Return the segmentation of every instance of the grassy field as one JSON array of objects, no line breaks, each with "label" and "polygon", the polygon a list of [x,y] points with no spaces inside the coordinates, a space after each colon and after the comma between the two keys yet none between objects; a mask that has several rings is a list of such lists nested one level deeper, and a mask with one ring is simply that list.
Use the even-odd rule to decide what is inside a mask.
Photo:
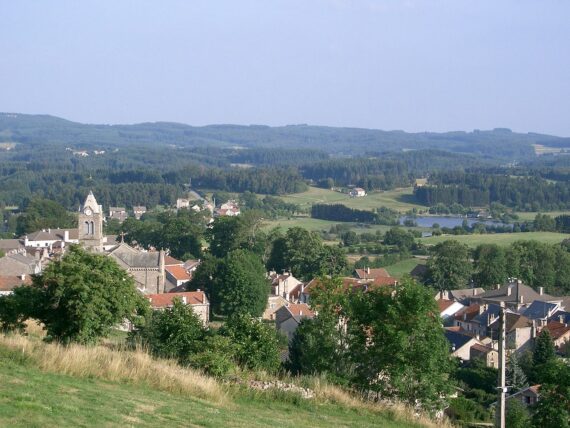
[{"label": "grassy field", "polygon": [[347,225],[354,231],[359,234],[364,232],[373,233],[380,231],[384,233],[391,228],[391,226],[373,225],[365,225],[354,223],[323,220],[306,217],[292,217],[294,218],[286,219],[268,220],[264,221],[263,227],[265,230],[269,230],[275,227],[279,227],[284,230],[294,227],[301,227],[311,231],[324,231],[329,232],[332,226],[339,224]]},{"label": "grassy field", "polygon": [[390,266],[387,266],[386,269],[390,275],[396,278],[401,278],[405,275],[409,274],[414,267],[419,264],[426,264],[426,259],[410,258],[408,259],[402,260]]},{"label": "grassy field", "polygon": [[349,195],[325,189],[310,187],[308,191],[301,193],[282,196],[281,198],[287,202],[297,204],[304,208],[308,208],[315,203],[341,203],[349,207],[366,210],[370,210],[374,208],[387,207],[403,213],[414,208],[426,210],[427,207],[415,203],[413,196],[413,190],[411,187],[381,192],[371,193],[364,197],[352,198]]},{"label": "grassy field", "polygon": [[[530,221],[534,220],[538,212],[518,212],[516,213],[521,221],[522,220]],[[558,217],[556,216],[567,214],[565,215],[570,215],[570,211],[554,211],[550,212],[544,212],[540,214],[545,214],[553,218]]]},{"label": "grassy field", "polygon": [[475,247],[481,244],[495,244],[503,246],[507,246],[516,241],[521,240],[535,240],[551,244],[559,243],[565,239],[570,238],[570,235],[566,234],[551,232],[530,232],[526,233],[515,233],[493,234],[454,235],[445,235],[433,237],[421,238],[420,241],[425,244],[430,245],[434,245],[446,240],[453,239],[466,244],[471,247]]},{"label": "grassy field", "polygon": [[[90,348],[75,346],[68,348],[44,344],[37,339],[0,336],[0,426],[13,427],[174,427],[182,426],[203,427],[265,427],[269,426],[292,427],[386,427],[390,428],[423,426],[410,421],[412,416],[401,409],[390,410],[355,401],[343,392],[336,392],[338,400],[329,392],[328,400],[316,390],[317,398],[307,400],[293,394],[263,392],[221,384],[190,370],[182,369],[168,362],[153,360],[140,351],[136,353],[118,352],[100,346]],[[164,380],[159,380],[162,374],[166,375]],[[436,426],[426,421],[426,426]]]}]

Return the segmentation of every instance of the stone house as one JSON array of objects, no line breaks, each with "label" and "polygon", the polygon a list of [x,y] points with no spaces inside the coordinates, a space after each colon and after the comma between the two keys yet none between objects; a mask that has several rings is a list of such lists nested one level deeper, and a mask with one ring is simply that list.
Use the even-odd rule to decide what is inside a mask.
[{"label": "stone house", "polygon": [[209,323],[210,303],[206,295],[203,291],[197,290],[198,291],[157,294],[150,294],[146,296],[154,310],[164,310],[172,307],[175,298],[179,298],[183,304],[191,306],[193,310],[207,327],[208,323]]},{"label": "stone house", "polygon": [[123,242],[114,248],[109,254],[119,265],[133,276],[138,289],[145,294],[158,293],[165,293],[165,272],[164,259],[165,255],[164,251],[143,252],[133,248]]},{"label": "stone house", "polygon": [[491,346],[476,343],[471,346],[470,351],[470,360],[477,358],[482,359],[485,363],[487,367],[498,368],[499,364],[499,356],[498,351],[492,348]]},{"label": "stone house", "polygon": [[275,314],[281,307],[285,306],[289,303],[286,299],[281,296],[269,295],[268,298],[268,302],[265,310],[262,316],[262,319],[267,320],[275,320]]},{"label": "stone house", "polygon": [[[505,315],[506,333],[506,339],[507,349],[517,352],[523,352],[531,346],[533,338],[535,334],[533,326],[533,322],[524,316],[513,312],[506,311]],[[499,339],[499,319],[497,318],[489,327],[489,336],[496,341]]]},{"label": "stone house", "polygon": [[276,328],[287,336],[288,340],[291,341],[298,326],[303,319],[308,318],[313,318],[315,315],[308,305],[303,303],[297,304],[290,304],[283,306],[275,312],[275,316]]}]

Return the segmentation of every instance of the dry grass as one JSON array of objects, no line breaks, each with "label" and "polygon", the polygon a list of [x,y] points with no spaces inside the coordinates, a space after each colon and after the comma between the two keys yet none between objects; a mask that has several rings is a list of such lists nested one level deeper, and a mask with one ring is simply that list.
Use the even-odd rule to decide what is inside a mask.
[{"label": "dry grass", "polygon": [[329,382],[325,379],[320,377],[303,378],[291,383],[300,383],[314,391],[315,397],[318,401],[336,404],[348,408],[366,410],[372,412],[392,415],[393,419],[397,421],[413,424],[419,424],[426,427],[433,428],[453,428],[454,426],[447,419],[435,420],[426,414],[419,414],[416,410],[405,404],[396,402],[374,402],[365,400],[357,395]]},{"label": "dry grass", "polygon": [[0,336],[0,345],[13,351],[20,352],[24,356],[33,360],[34,364],[42,370],[48,372],[65,374],[78,377],[97,378],[115,382],[121,382],[147,385],[158,390],[200,398],[219,403],[225,402],[228,397],[220,385],[213,379],[193,370],[181,367],[172,361],[154,359],[144,351],[113,350],[103,346],[95,346],[89,347],[78,345],[63,346],[58,344],[47,344],[41,341],[18,335]]},{"label": "dry grass", "polygon": [[[181,367],[173,361],[156,359],[142,350],[133,351],[105,346],[93,346],[48,344],[41,340],[42,332],[41,327],[30,324],[27,329],[30,336],[12,335],[0,335],[0,347],[9,350],[14,357],[22,357],[44,372],[63,374],[81,378],[92,378],[115,382],[149,386],[154,389],[183,396],[198,398],[219,404],[226,408],[233,409],[241,389],[222,384],[194,370]],[[416,424],[427,427],[449,428],[453,426],[446,421],[435,421],[424,415],[418,415],[416,411],[400,403],[374,402],[364,400],[357,395],[317,377],[286,377],[283,381],[311,389],[315,394],[314,400],[319,403],[326,403],[386,416],[393,420],[412,425]],[[244,379],[249,377],[266,380],[275,380],[272,376],[262,373],[242,373]],[[256,392],[260,394],[271,394],[264,392]]]}]

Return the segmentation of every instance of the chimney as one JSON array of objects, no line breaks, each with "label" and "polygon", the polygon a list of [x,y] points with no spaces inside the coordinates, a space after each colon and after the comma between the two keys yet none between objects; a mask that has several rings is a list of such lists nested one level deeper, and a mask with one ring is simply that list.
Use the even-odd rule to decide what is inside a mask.
[{"label": "chimney", "polygon": [[186,296],[182,296],[182,302],[183,304],[187,304],[187,300]]},{"label": "chimney", "polygon": [[564,324],[564,315],[559,315],[559,322],[563,324]]},{"label": "chimney", "polygon": [[474,288],[472,290],[472,295],[475,296],[476,296],[477,292],[477,290],[478,289]]},{"label": "chimney", "polygon": [[370,267],[367,267],[367,275],[370,275]]},{"label": "chimney", "polygon": [[533,319],[532,321],[531,336],[533,339],[536,338],[536,320]]},{"label": "chimney", "polygon": [[[22,275],[19,275],[20,280],[24,281],[26,277],[26,275],[24,274],[20,274]],[[562,316],[561,317],[562,319]]]},{"label": "chimney", "polygon": [[24,245],[26,248],[29,244],[29,240],[27,235],[25,235],[24,240]]},{"label": "chimney", "polygon": [[501,288],[501,284],[496,284],[496,288],[497,290]]},{"label": "chimney", "polygon": [[517,280],[517,284],[520,285],[522,285],[522,280]]},{"label": "chimney", "polygon": [[544,293],[544,289],[543,287],[539,287],[539,295],[541,295],[541,297]]},{"label": "chimney", "polygon": [[525,296],[521,295],[519,297],[519,302],[520,304],[524,304],[524,297]]},{"label": "chimney", "polygon": [[70,231],[66,230],[64,232],[64,242],[68,242],[69,240],[69,232]]},{"label": "chimney", "polygon": [[303,314],[302,310],[300,310],[299,313],[300,316],[304,315]]},{"label": "chimney", "polygon": [[200,292],[201,292],[201,288],[200,290],[199,288],[195,291]]},{"label": "chimney", "polygon": [[507,290],[507,296],[511,296],[512,289],[510,288],[512,287],[508,287]]}]

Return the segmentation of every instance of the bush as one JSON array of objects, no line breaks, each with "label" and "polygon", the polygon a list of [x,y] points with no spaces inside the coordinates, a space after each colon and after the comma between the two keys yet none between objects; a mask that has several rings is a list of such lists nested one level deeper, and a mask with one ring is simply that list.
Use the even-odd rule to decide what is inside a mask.
[{"label": "bush", "polygon": [[261,321],[245,314],[232,316],[220,330],[220,334],[231,340],[235,347],[235,360],[242,367],[254,370],[264,370],[268,372],[273,372],[277,371],[280,365],[280,360],[278,339],[275,329],[265,324]]},{"label": "bush", "polygon": [[154,311],[150,316],[145,326],[139,330],[138,334],[143,344],[148,347],[152,354],[160,357],[177,359],[182,364],[187,364],[195,353],[200,352],[205,335],[205,330],[200,319],[194,312],[191,306],[183,304],[180,299],[176,298],[172,308],[161,311]]},{"label": "bush", "polygon": [[235,351],[235,345],[229,338],[219,335],[207,336],[203,344],[202,351],[194,355],[189,358],[189,364],[194,368],[203,370],[207,374],[216,377],[221,378],[236,370],[236,365],[234,361]]}]

